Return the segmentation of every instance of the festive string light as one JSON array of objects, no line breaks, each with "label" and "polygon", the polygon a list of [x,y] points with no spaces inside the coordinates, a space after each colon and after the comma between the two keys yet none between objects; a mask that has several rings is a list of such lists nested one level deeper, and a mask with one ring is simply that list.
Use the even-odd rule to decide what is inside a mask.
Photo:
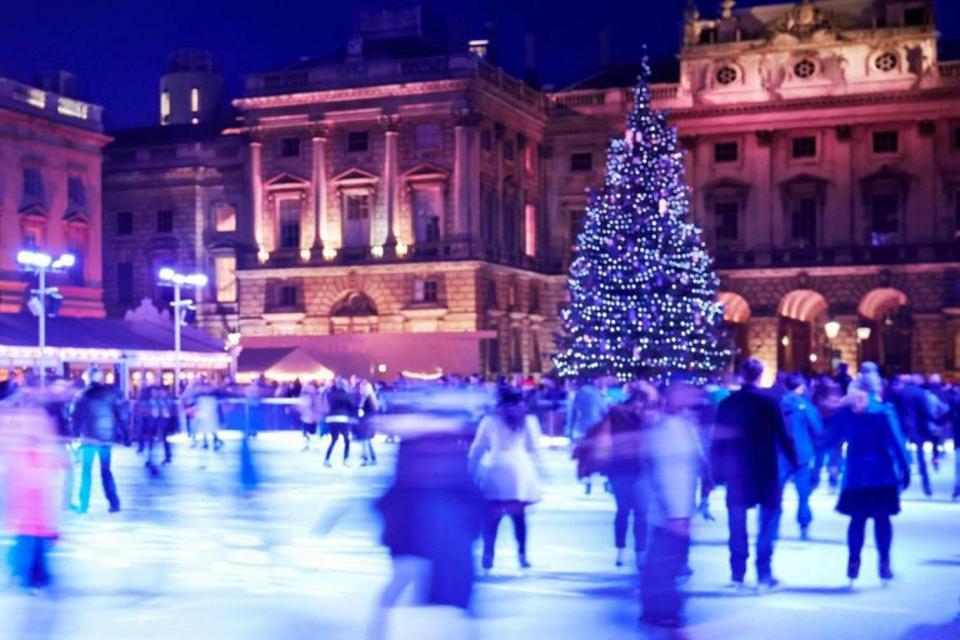
[{"label": "festive string light", "polygon": [[732,357],[723,328],[723,308],[717,299],[719,283],[698,227],[690,221],[689,190],[684,180],[683,155],[678,150],[676,129],[667,125],[665,113],[651,109],[650,70],[645,59],[635,91],[635,107],[628,117],[625,137],[612,140],[607,155],[607,167],[602,191],[592,193],[569,272],[568,285],[570,302],[561,315],[565,334],[557,337],[562,350],[553,358],[560,375],[586,379],[612,375],[624,381],[643,376],[661,382],[680,376],[699,382],[714,376]]}]

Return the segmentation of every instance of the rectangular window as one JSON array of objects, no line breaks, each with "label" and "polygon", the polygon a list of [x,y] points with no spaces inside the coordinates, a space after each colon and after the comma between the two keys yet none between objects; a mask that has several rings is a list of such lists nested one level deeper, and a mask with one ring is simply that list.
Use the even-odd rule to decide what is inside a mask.
[{"label": "rectangular window", "polygon": [[481,147],[483,151],[488,152],[492,151],[493,147],[493,135],[491,129],[484,129],[481,133]]},{"label": "rectangular window", "polygon": [[439,150],[442,146],[442,127],[438,124],[433,123],[429,124],[421,124],[416,126],[415,131],[415,148],[420,151]]},{"label": "rectangular window", "polygon": [[369,135],[367,131],[355,131],[353,132],[349,132],[347,138],[347,152],[366,152],[369,147]]},{"label": "rectangular window", "polygon": [[117,213],[117,235],[132,235],[133,231],[133,214],[129,211],[122,211]]},{"label": "rectangular window", "polygon": [[514,161],[515,153],[515,147],[513,141],[508,141],[503,143],[503,153],[504,159],[510,162]]},{"label": "rectangular window", "polygon": [[414,218],[414,225],[415,243],[435,243],[440,241],[440,223],[443,212],[443,192],[442,187],[413,188],[412,199]]},{"label": "rectangular window", "polygon": [[41,170],[35,167],[25,167],[23,170],[23,192],[24,200],[32,202],[42,201],[44,192]]},{"label": "rectangular window", "polygon": [[795,246],[809,248],[815,246],[817,231],[817,198],[800,198],[793,203],[791,226],[791,237]]},{"label": "rectangular window", "polygon": [[299,199],[286,199],[280,201],[279,209],[280,241],[280,249],[297,249],[300,247],[301,219],[301,203]]},{"label": "rectangular window", "polygon": [[70,176],[68,179],[68,201],[71,206],[76,207],[86,207],[86,198],[83,180],[78,176]]},{"label": "rectangular window", "polygon": [[280,153],[281,157],[298,157],[300,154],[300,138],[290,137],[292,138],[282,138],[280,141]]},{"label": "rectangular window", "polygon": [[119,262],[117,265],[117,280],[118,302],[122,304],[132,304],[134,299],[133,292],[133,262]]},{"label": "rectangular window", "polygon": [[226,303],[232,303],[237,301],[236,256],[217,256],[214,261],[216,296],[217,302]]},{"label": "rectangular window", "polygon": [[414,282],[414,302],[437,302],[439,298],[439,284],[437,280],[431,279],[419,279]]},{"label": "rectangular window", "polygon": [[737,142],[724,142],[714,144],[714,163],[723,163],[736,162],[739,157],[739,148]]},{"label": "rectangular window", "polygon": [[532,257],[536,256],[537,252],[537,224],[536,207],[532,204],[526,204],[524,211],[524,250],[526,255]]},{"label": "rectangular window", "polygon": [[871,230],[872,234],[871,241],[873,245],[882,245],[891,243],[899,229],[899,196],[895,194],[876,194],[871,197]]},{"label": "rectangular window", "polygon": [[172,233],[174,225],[174,216],[172,210],[159,210],[157,213],[157,233]]},{"label": "rectangular window", "polygon": [[236,209],[233,205],[226,203],[217,203],[214,207],[214,227],[217,232],[235,232],[237,227],[236,213]]},{"label": "rectangular window", "polygon": [[193,87],[190,94],[191,108],[192,113],[198,113],[200,110],[200,93],[198,87]]},{"label": "rectangular window", "polygon": [[298,307],[298,287],[295,285],[284,285],[279,287],[278,292],[278,306],[283,308]]},{"label": "rectangular window", "polygon": [[580,152],[571,154],[570,159],[570,172],[586,172],[592,170],[592,153],[588,152]]},{"label": "rectangular window", "polygon": [[887,131],[877,131],[873,133],[873,152],[878,154],[885,153],[894,153],[898,152],[899,142],[898,130],[889,130]]},{"label": "rectangular window", "polygon": [[716,219],[716,240],[721,241],[730,242],[738,240],[739,236],[739,205],[735,202],[719,202],[714,204],[714,211]]},{"label": "rectangular window", "polygon": [[792,157],[796,159],[805,158],[814,158],[817,154],[817,141],[815,137],[811,136],[792,138]]},{"label": "rectangular window", "polygon": [[162,91],[160,98],[160,106],[161,124],[168,124],[170,118],[171,108],[170,94],[166,91]]},{"label": "rectangular window", "polygon": [[367,220],[369,217],[370,203],[370,197],[365,194],[352,194],[347,196],[346,200],[347,204],[347,219],[352,221]]}]

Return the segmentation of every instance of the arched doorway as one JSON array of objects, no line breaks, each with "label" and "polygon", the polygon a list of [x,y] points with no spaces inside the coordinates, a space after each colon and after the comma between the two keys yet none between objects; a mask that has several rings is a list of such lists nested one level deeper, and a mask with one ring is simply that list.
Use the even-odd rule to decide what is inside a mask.
[{"label": "arched doorway", "polygon": [[825,323],[828,306],[826,299],[818,292],[809,289],[793,290],[783,298],[778,307],[778,370],[782,372],[813,372],[826,370],[830,366],[823,332],[816,329]]},{"label": "arched doorway", "polygon": [[913,324],[908,297],[898,289],[886,287],[872,290],[865,295],[858,306],[858,312],[860,323],[860,361],[875,361],[886,375],[911,371]]},{"label": "arched doorway", "polygon": [[341,297],[332,307],[330,313],[332,325],[332,333],[373,333],[378,331],[378,310],[373,300],[363,292],[349,292]]},{"label": "arched doorway", "polygon": [[734,349],[733,364],[735,368],[750,355],[748,344],[748,322],[752,314],[748,301],[738,294],[722,290],[718,295],[718,301],[724,306],[724,326],[732,340]]}]

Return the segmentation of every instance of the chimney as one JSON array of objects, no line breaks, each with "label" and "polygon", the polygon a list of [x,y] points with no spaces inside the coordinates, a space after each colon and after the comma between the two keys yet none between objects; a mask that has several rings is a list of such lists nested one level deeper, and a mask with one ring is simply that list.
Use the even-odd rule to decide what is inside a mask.
[{"label": "chimney", "polygon": [[534,34],[529,33],[525,35],[524,48],[525,53],[524,60],[524,71],[523,78],[525,83],[534,88],[539,88],[539,83],[536,59],[536,38]]},{"label": "chimney", "polygon": [[603,29],[599,35],[599,47],[598,52],[599,56],[599,60],[598,60],[600,68],[605,68],[610,66],[611,62],[611,54],[610,47],[611,33],[610,29]]}]

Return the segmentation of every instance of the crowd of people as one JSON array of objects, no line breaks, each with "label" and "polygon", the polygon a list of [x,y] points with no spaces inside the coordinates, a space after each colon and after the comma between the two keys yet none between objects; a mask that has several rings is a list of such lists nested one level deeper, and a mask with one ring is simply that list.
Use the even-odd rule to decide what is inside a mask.
[{"label": "crowd of people", "polygon": [[[929,467],[940,468],[944,441],[960,433],[960,390],[935,376],[906,375],[884,380],[873,363],[863,363],[855,380],[842,365],[834,376],[780,375],[771,390],[758,388],[764,368],[757,360],[747,359],[729,384],[695,385],[681,379],[664,385],[642,380],[620,385],[600,379],[575,385],[519,377],[488,382],[476,377],[387,384],[355,378],[273,385],[262,377],[245,386],[197,379],[176,392],[161,385],[146,386],[128,398],[104,381],[104,371],[92,367],[81,385],[60,379],[45,389],[0,387],[0,433],[3,437],[3,502],[6,528],[17,537],[12,557],[14,572],[26,587],[41,588],[51,581],[44,556],[58,535],[58,514],[63,507],[83,514],[90,508],[92,470],[96,459],[109,512],[121,511],[121,499],[110,465],[114,445],[136,446],[150,477],[175,460],[170,436],[183,431],[203,467],[223,446],[224,406],[239,401],[246,411],[240,449],[243,486],[257,486],[248,442],[261,429],[263,399],[286,398],[282,408],[297,418],[305,452],[324,436],[329,438],[322,462],[329,468],[338,444],[342,443],[344,466],[351,463],[351,442],[363,465],[376,465],[375,433],[399,444],[393,484],[377,505],[384,518],[384,542],[394,557],[394,576],[380,600],[386,612],[415,583],[426,603],[466,610],[474,578],[472,541],[482,540],[480,569],[493,571],[498,529],[505,516],[512,521],[520,570],[530,569],[527,510],[541,499],[543,423],[565,415],[561,428],[572,444],[577,473],[589,495],[598,476],[616,501],[613,529],[616,567],[628,564],[627,542],[632,529],[634,564],[640,573],[643,619],[655,625],[681,625],[684,598],[678,585],[693,572],[689,559],[692,520],[697,514],[712,521],[711,494],[723,485],[729,533],[731,587],[744,590],[748,559],[747,513],[757,508],[759,523],[754,558],[758,588],[774,588],[773,555],[779,533],[784,489],[792,484],[798,497],[797,522],[801,539],[808,539],[815,518],[809,500],[825,471],[829,490],[838,494],[836,510],[849,517],[847,578],[858,579],[868,520],[873,520],[880,578],[892,580],[892,517],[900,511],[900,492],[909,485],[914,463],[925,494],[932,495]],[[73,465],[79,463],[79,488],[74,492]],[[960,497],[960,474],[952,496]]]}]

